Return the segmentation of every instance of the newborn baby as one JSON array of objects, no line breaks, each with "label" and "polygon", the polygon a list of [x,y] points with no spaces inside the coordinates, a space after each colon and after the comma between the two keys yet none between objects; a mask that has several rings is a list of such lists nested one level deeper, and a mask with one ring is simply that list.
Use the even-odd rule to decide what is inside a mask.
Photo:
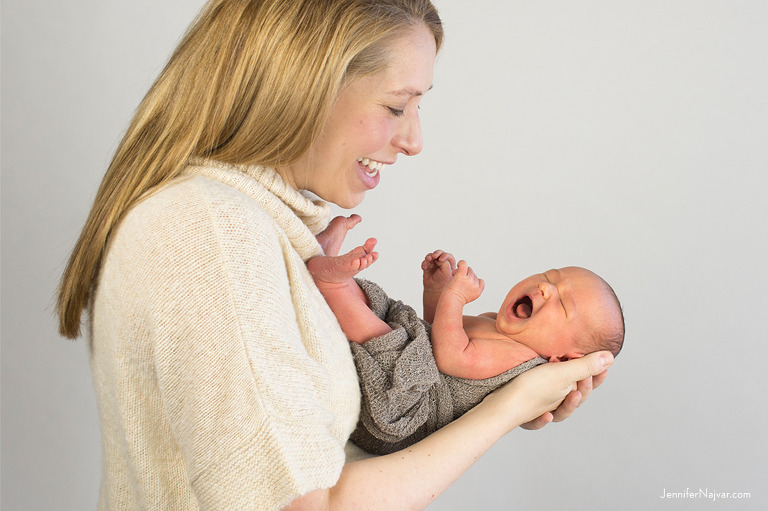
[{"label": "newborn baby", "polygon": [[[623,345],[624,324],[620,305],[611,287],[600,277],[585,268],[571,267],[550,270],[524,279],[510,290],[497,313],[485,313],[478,316],[463,316],[463,307],[481,296],[485,284],[464,261],[456,262],[451,254],[439,250],[428,254],[422,264],[424,275],[424,320],[432,324],[432,351],[440,372],[459,378],[482,379],[493,377],[539,356],[551,362],[562,361],[583,356],[594,351],[607,350],[617,355]],[[349,340],[361,344],[392,331],[391,326],[370,311],[367,297],[353,277],[376,261],[375,238],[368,239],[365,244],[341,256],[336,256],[347,231],[362,220],[357,214],[347,218],[337,216],[318,238],[327,255],[310,259],[307,265],[319,289],[332,309]]]}]

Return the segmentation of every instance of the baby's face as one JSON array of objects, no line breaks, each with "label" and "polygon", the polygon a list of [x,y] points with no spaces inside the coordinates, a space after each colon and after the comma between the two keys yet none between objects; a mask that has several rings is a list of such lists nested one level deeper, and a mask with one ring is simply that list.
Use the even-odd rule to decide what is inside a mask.
[{"label": "baby's face", "polygon": [[547,271],[527,278],[514,286],[505,299],[497,316],[497,329],[531,348],[543,357],[553,361],[577,358],[585,354],[578,346],[579,339],[584,339],[587,328],[593,328],[595,318],[602,318],[612,306],[611,298],[601,278],[588,270],[576,266]]}]

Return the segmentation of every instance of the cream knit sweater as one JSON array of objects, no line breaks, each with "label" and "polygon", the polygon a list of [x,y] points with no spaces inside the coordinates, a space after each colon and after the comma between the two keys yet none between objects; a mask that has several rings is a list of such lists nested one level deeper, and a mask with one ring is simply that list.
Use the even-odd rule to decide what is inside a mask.
[{"label": "cream knit sweater", "polygon": [[147,197],[128,213],[113,237],[99,279],[91,311],[91,365],[99,406],[103,439],[103,471],[100,498],[100,509],[214,510],[277,509],[307,491],[335,485],[345,460],[344,446],[358,419],[360,396],[357,378],[346,338],[303,264],[322,250],[313,236],[328,224],[329,207],[290,188],[271,169],[238,168],[215,162],[195,161],[181,178]]}]

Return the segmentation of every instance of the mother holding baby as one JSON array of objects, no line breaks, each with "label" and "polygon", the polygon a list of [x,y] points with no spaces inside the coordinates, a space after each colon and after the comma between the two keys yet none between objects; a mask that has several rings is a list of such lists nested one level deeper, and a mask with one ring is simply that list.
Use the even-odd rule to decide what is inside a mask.
[{"label": "mother holding baby", "polygon": [[91,365],[99,405],[103,451],[100,509],[412,509],[425,507],[500,438],[519,425],[533,430],[568,417],[604,378],[613,358],[605,352],[532,369],[493,393],[466,414],[402,452],[367,458],[348,440],[358,420],[361,392],[347,339],[306,269],[305,262],[323,251],[315,236],[329,224],[329,202],[352,209],[381,182],[384,166],[422,151],[418,104],[432,86],[433,63],[444,36],[439,16],[428,0],[210,0],[193,23],[137,111],[100,186],[91,211],[62,278],[58,300],[61,334],[71,338],[80,336],[82,313],[87,310]]}]

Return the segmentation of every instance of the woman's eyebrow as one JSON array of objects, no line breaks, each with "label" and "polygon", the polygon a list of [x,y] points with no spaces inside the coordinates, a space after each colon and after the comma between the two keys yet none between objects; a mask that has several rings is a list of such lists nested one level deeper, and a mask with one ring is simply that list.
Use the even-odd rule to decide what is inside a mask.
[{"label": "woman's eyebrow", "polygon": [[[413,87],[405,87],[398,90],[387,92],[391,95],[402,96],[421,96],[425,93]],[[431,90],[433,87],[431,84],[427,91]]]}]

